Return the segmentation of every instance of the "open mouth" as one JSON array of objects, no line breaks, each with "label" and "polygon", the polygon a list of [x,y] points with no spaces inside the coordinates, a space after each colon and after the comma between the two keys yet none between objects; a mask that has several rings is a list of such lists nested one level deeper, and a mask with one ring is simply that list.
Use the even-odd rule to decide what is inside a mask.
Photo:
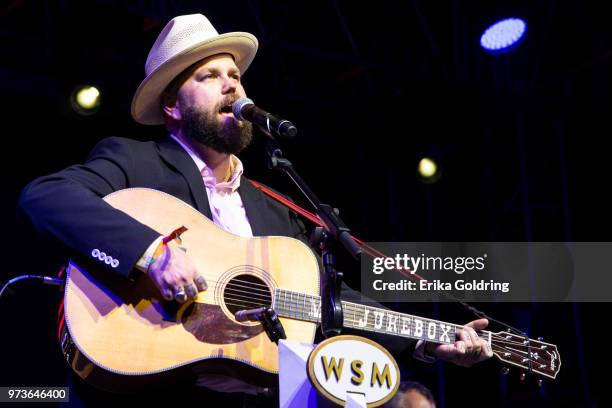
[{"label": "open mouth", "polygon": [[220,113],[225,116],[229,115],[233,116],[232,108],[232,104],[231,103],[222,107],[219,110]]}]

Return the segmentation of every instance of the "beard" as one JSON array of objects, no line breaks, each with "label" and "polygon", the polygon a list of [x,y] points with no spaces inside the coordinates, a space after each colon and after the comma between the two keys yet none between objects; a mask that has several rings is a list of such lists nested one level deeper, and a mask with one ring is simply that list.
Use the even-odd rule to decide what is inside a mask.
[{"label": "beard", "polygon": [[218,118],[217,114],[221,105],[212,110],[203,111],[191,106],[181,110],[182,120],[181,130],[187,137],[208,147],[220,153],[229,154],[238,154],[248,146],[252,139],[252,123],[245,121],[240,121],[229,118],[222,120]]}]

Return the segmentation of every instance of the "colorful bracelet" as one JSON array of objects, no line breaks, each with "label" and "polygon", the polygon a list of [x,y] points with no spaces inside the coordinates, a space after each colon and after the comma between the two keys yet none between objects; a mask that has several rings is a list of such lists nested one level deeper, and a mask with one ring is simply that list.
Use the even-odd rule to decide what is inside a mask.
[{"label": "colorful bracelet", "polygon": [[162,238],[162,239],[151,256],[147,262],[146,273],[148,273],[150,267],[154,264],[157,259],[162,256],[165,250],[167,243],[173,240],[177,240],[179,243],[181,242],[180,235],[188,230],[185,226],[181,226],[173,231],[168,235]]}]

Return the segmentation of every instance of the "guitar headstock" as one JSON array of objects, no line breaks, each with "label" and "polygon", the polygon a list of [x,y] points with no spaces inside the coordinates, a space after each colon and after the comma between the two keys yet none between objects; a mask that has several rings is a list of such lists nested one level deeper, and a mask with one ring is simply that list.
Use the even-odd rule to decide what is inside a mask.
[{"label": "guitar headstock", "polygon": [[534,340],[530,338],[507,332],[499,332],[497,333],[491,333],[491,344],[494,355],[499,359],[504,362],[524,369],[526,373],[532,373],[547,377],[551,379],[555,379],[560,369],[561,363],[560,356],[556,345],[539,340]]}]

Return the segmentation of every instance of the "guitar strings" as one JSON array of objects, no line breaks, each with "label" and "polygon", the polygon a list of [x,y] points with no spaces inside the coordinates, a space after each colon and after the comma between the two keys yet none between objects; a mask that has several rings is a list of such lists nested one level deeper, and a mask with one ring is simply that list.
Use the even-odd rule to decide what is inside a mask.
[{"label": "guitar strings", "polygon": [[[228,284],[229,288],[235,292],[240,293],[240,292],[252,295],[268,297],[270,292],[268,285],[237,279],[232,279]],[[508,344],[523,345],[522,342],[513,341],[506,338],[506,335],[502,335],[491,333],[495,337],[501,339]],[[243,291],[233,288],[238,287],[263,292],[267,292],[264,294],[256,294],[249,291]],[[293,293],[298,295],[313,296],[306,294],[299,294],[296,292],[285,291],[290,294],[290,299],[289,301],[297,305],[299,301],[292,301]],[[249,285],[253,285],[265,287],[265,289],[254,288],[250,286],[245,285],[235,284],[235,282],[244,283]],[[462,328],[463,326],[456,325],[450,324],[456,328]],[[216,283],[216,281],[212,281],[210,282]],[[485,332],[488,336],[488,331]],[[284,299],[284,300],[286,304],[286,299]]]},{"label": "guitar strings", "polygon": [[[271,298],[268,290],[266,294],[255,294],[246,291],[242,291],[232,288],[229,289],[236,293],[230,294],[233,296],[245,297],[250,298],[253,296],[263,296],[267,300]],[[497,340],[505,344],[521,346],[528,347],[528,346],[519,341],[514,341],[506,338],[507,335],[502,335],[491,333],[491,336]],[[345,309],[348,309],[348,311],[355,311],[361,306],[353,306],[349,304],[345,304]],[[299,300],[292,300],[293,296],[290,295],[289,303],[291,303],[295,306],[304,306],[299,304]],[[464,328],[462,326],[451,324],[455,329],[455,330]],[[488,331],[476,331],[487,336],[488,336]],[[246,293],[252,296],[246,296],[240,295],[237,293]],[[288,302],[285,298],[283,302],[286,308]],[[232,300],[231,296],[225,296],[226,299]],[[258,304],[261,306],[269,306],[269,304]],[[234,285],[241,287],[247,287],[242,285]],[[398,312],[391,312],[394,313],[400,313]]]},{"label": "guitar strings", "polygon": [[[344,306],[345,311],[349,312],[354,311],[352,312],[360,311],[359,306],[356,305],[346,304]],[[247,302],[255,305],[265,307],[272,306],[268,303]],[[243,300],[241,299],[234,298],[230,296],[226,296],[225,299],[231,301],[243,302]],[[289,300],[294,306],[299,304],[293,300]],[[414,328],[415,324],[409,323],[410,328]],[[487,335],[489,333],[482,331],[478,334],[483,334]],[[283,302],[286,308],[288,302]],[[462,328],[456,325],[455,329]],[[387,333],[381,330],[380,333]],[[228,304],[227,300],[225,304]],[[231,305],[239,306],[235,304]],[[302,317],[305,315],[302,313]],[[355,320],[353,317],[353,323]],[[303,309],[303,304],[302,307]],[[396,313],[398,312],[393,312]],[[298,316],[293,316],[296,317]]]},{"label": "guitar strings", "polygon": [[[522,358],[528,358],[522,354],[516,351],[508,350],[507,350],[505,346],[502,346],[496,343],[491,343],[492,347],[497,347],[505,351],[505,352],[513,354]],[[540,357],[544,360],[546,360],[546,358],[544,357]],[[534,357],[529,357],[529,358],[533,358]]]},{"label": "guitar strings", "polygon": [[[242,295],[234,294],[227,294],[223,297],[226,299],[233,300],[235,300],[234,296],[235,297],[250,299],[253,299],[253,297],[251,296]],[[258,298],[257,300],[265,301],[268,300],[270,304],[272,299],[271,296],[264,297],[266,296],[264,296],[263,298]],[[260,296],[262,295],[258,295],[256,296]]]},{"label": "guitar strings", "polygon": [[[245,306],[243,304],[239,304],[227,302],[224,303],[227,305],[241,307]],[[254,304],[255,303],[243,300],[236,300],[237,302],[241,302]]]},{"label": "guitar strings", "polygon": [[[499,344],[491,343],[492,348],[498,348],[494,351],[502,353],[503,351],[504,356],[502,357],[507,357],[506,354],[520,358],[521,360],[520,364],[524,365],[528,362],[523,362],[524,358],[525,359],[531,360],[531,363],[535,363],[538,367],[535,369],[543,370],[539,366],[541,365],[548,366],[549,362],[550,363],[546,357],[542,357],[542,360],[537,360],[532,357],[526,357],[516,351],[508,350],[502,346],[498,345]],[[243,304],[225,303],[233,306],[242,307],[246,306]],[[548,364],[543,364],[547,362]]]},{"label": "guitar strings", "polygon": [[[523,356],[515,352],[509,351],[499,346],[495,345],[492,346],[495,347],[499,350],[493,350],[496,352],[500,352],[504,354],[511,354],[512,356],[521,358],[522,361],[523,357]],[[532,358],[527,358],[532,360],[530,361],[533,363],[535,363],[537,361]],[[520,364],[525,364],[529,362],[524,362],[526,363],[522,363]]]},{"label": "guitar strings", "polygon": [[[504,337],[491,333],[492,339],[496,337],[496,342],[491,342],[492,351],[503,354],[504,359],[508,355],[518,358],[521,360],[520,364],[524,366],[529,362],[533,365],[537,365],[536,370],[542,370],[548,367],[550,363],[549,359],[544,355],[541,360],[537,360],[532,357],[527,357],[519,351],[508,350],[507,348],[499,344],[500,343],[528,347],[522,343],[513,341],[509,341]],[[239,303],[226,302],[226,305],[241,307],[246,307],[250,304],[261,306],[270,306],[267,304],[263,304],[246,300],[234,299],[229,298],[228,300],[238,301]],[[344,306],[349,311],[356,308],[355,306],[348,304]],[[291,298],[291,303],[297,304]],[[530,370],[534,370],[533,366]],[[526,359],[529,361],[522,361]],[[484,330],[479,332],[485,332]]]},{"label": "guitar strings", "polygon": [[[524,357],[518,353],[512,351],[508,351],[503,348],[502,349],[501,346],[494,345],[494,347],[496,347],[501,348],[502,351],[503,349],[503,353],[508,353],[515,356],[515,357],[519,357],[521,360],[520,364],[525,365],[530,362],[529,361],[524,362],[522,362],[522,360],[526,359],[530,360],[530,361],[533,365],[538,365],[538,366],[542,365],[546,366],[543,368],[537,367],[533,368],[532,366],[532,370],[536,369],[537,370],[541,370],[548,369],[549,364],[553,360],[548,360],[545,358],[542,358],[541,362],[531,357]],[[494,351],[500,352],[500,350],[496,350]]]},{"label": "guitar strings", "polygon": [[[232,279],[226,286],[227,289],[235,293],[228,294],[225,299],[232,301],[242,302],[262,307],[266,307],[271,306],[271,302],[264,303],[253,301],[248,301],[241,299],[231,297],[233,296],[241,297],[247,299],[255,297],[260,297],[255,300],[271,300],[272,295],[268,286],[264,284],[238,279]],[[491,332],[491,338],[497,340],[495,342],[529,348],[530,347],[522,342],[507,339],[505,335],[496,334]],[[359,311],[360,306],[354,306],[349,303],[344,305],[345,311]],[[299,306],[303,306],[299,300],[294,300],[292,294],[297,292],[288,292],[290,295],[289,303]],[[476,332],[479,336],[483,335],[488,338],[489,331],[480,330]],[[464,327],[450,323],[455,330],[462,329]],[[251,286],[263,286],[265,289],[254,288]],[[235,289],[237,287],[248,289],[250,291]],[[243,286],[235,282],[248,284]],[[285,308],[288,300],[284,299]],[[258,291],[264,293],[253,293],[253,291]],[[217,283],[217,281],[208,281],[206,282]],[[409,327],[414,328],[413,324],[409,324]],[[238,294],[243,293],[249,296]],[[238,306],[236,303],[231,305]],[[307,294],[304,296],[313,296]],[[393,311],[390,313],[399,313]],[[387,331],[381,331],[382,334]],[[306,301],[305,297],[302,301]]]},{"label": "guitar strings", "polygon": [[[521,342],[511,340],[506,338],[506,335],[502,335],[496,334],[491,332],[491,336],[507,344],[511,344],[528,347]],[[289,291],[290,295],[289,303],[291,303],[294,305],[301,306],[299,299],[297,300],[292,299],[293,297]],[[361,306],[353,306],[349,304],[345,304],[345,308],[354,311]],[[464,326],[457,325],[450,323],[455,329],[462,329]],[[251,292],[243,291],[232,289],[236,292],[241,293],[247,293],[253,295]],[[476,331],[488,336],[489,331]],[[283,302],[286,307],[287,300],[283,298]],[[240,285],[234,285],[236,286],[248,288],[246,286]],[[241,295],[233,294],[236,296],[240,296]],[[258,297],[262,295],[257,294]],[[245,281],[241,282],[250,283]],[[391,312],[394,313],[400,313],[398,312]],[[267,306],[262,304],[261,306]],[[308,296],[313,296],[311,295],[305,295]],[[303,293],[299,295],[304,295]],[[230,300],[232,299],[228,297]]]},{"label": "guitar strings", "polygon": [[[232,296],[251,298],[253,296],[243,296],[236,293],[246,293],[253,295],[249,292],[232,289],[235,293],[229,294],[223,297],[228,300],[232,300],[241,301],[241,299],[233,298]],[[287,303],[291,303],[293,307],[294,306],[301,306],[303,309],[303,304],[300,305],[299,300],[294,300],[292,295],[288,302],[285,298],[283,302],[285,307],[291,311],[292,307],[291,306],[287,307]],[[358,311],[361,306],[348,303],[344,305],[345,310],[350,311]],[[270,303],[261,303],[249,302],[260,306],[270,306]],[[450,324],[455,330],[464,328],[461,326]],[[488,335],[488,331],[477,331],[481,334]],[[265,296],[266,300],[271,299],[270,295],[266,294]],[[515,344],[519,345],[521,343],[513,342],[507,342],[510,344]],[[492,333],[491,334],[495,337],[501,337]],[[304,297],[303,301],[307,300]],[[258,294],[257,294],[257,296],[263,296]],[[399,313],[397,312],[391,312],[394,313]]]},{"label": "guitar strings", "polygon": [[[499,352],[505,354],[509,354],[512,356],[519,357],[521,360],[521,364],[525,364],[528,362],[522,362],[522,360],[527,359],[531,360],[531,362],[537,364],[538,366],[543,364],[544,366],[548,365],[542,363],[547,362],[549,363],[549,359],[544,355],[544,357],[539,357],[543,360],[537,360],[532,357],[527,357],[521,354],[520,352],[506,349],[505,347],[498,344],[499,343],[491,343],[492,348],[496,348],[495,352]],[[246,307],[250,304],[260,306],[269,306],[264,304],[263,304],[246,300],[230,299],[240,303],[225,302],[226,305],[240,307]],[[503,343],[512,344],[516,342],[501,341]],[[493,337],[501,337],[496,335],[492,333]],[[515,343],[521,345],[523,343]]]},{"label": "guitar strings", "polygon": [[[506,339],[505,336],[492,334],[499,339],[495,340],[501,343],[528,348],[529,347],[528,345],[521,342],[511,341]],[[530,348],[535,348],[538,346],[532,345],[531,344]]]},{"label": "guitar strings", "polygon": [[[270,291],[268,285],[239,279],[232,279],[225,285],[233,285],[234,283],[235,282],[249,284],[247,285],[235,285],[238,286],[245,287],[245,288],[258,290],[263,291]],[[219,283],[224,281],[218,280],[212,280],[206,279],[207,284],[208,283]],[[260,286],[263,288],[253,288],[253,286]],[[202,275],[204,278],[206,278],[206,276]]]},{"label": "guitar strings", "polygon": [[[529,346],[520,342],[514,341],[507,339],[505,335],[496,334],[487,330],[475,330],[480,339],[487,340],[490,334],[492,343],[494,341],[500,343],[528,348]],[[358,312],[361,314],[361,306],[357,304],[352,304],[348,301],[344,306],[345,311],[351,312]],[[283,303],[285,307],[288,302],[294,306],[303,307],[302,303],[298,300],[293,299],[290,295],[288,301],[284,300]],[[450,323],[447,324],[451,325],[456,330],[463,329],[463,326]],[[413,329],[416,325],[411,323],[408,326]],[[381,333],[387,333],[387,331],[382,330]],[[400,313],[398,312],[390,311],[393,313]],[[428,321],[428,319],[424,319],[422,320]],[[531,347],[537,347],[536,345]],[[354,317],[352,320],[355,321]],[[291,309],[290,305],[289,309]]]},{"label": "guitar strings", "polygon": [[527,357],[527,351],[520,351],[508,349],[506,347],[508,346],[501,346],[497,344],[495,344],[491,345],[500,348],[504,350],[504,352],[513,354],[522,358],[523,359],[527,358],[534,359],[531,361],[552,361],[552,356],[549,357],[544,354],[541,357],[538,353],[536,357]]},{"label": "guitar strings", "polygon": [[247,289],[249,290],[234,289],[240,291],[247,293],[252,293],[252,291],[263,292],[268,293],[268,294],[272,292],[269,288],[266,289],[252,288],[246,285],[244,285],[236,284],[232,282],[225,285],[226,288],[242,288]]},{"label": "guitar strings", "polygon": [[[513,341],[506,338],[506,336],[496,334],[488,331],[482,330],[478,330],[477,333],[480,338],[483,334],[487,338],[490,332],[492,337],[497,341],[506,344],[527,347],[529,346],[521,342]],[[303,304],[299,300],[289,299],[289,301],[284,300],[283,303],[285,308],[291,310],[291,306],[287,307],[287,303],[290,303],[294,306],[299,306],[303,308]],[[348,312],[354,312],[359,311],[361,314],[360,306],[355,306],[350,304],[344,304],[344,309]],[[272,305],[267,303],[261,303],[249,302],[263,307]],[[241,301],[241,299],[237,299],[227,295],[224,299],[231,300]],[[463,326],[456,325],[450,324],[456,330],[463,329]],[[409,324],[411,328],[415,326],[413,323]],[[233,294],[232,296],[237,296],[244,297],[244,296]],[[392,312],[390,313],[400,313],[398,312]],[[385,331],[381,331],[382,333],[387,332]]]}]

